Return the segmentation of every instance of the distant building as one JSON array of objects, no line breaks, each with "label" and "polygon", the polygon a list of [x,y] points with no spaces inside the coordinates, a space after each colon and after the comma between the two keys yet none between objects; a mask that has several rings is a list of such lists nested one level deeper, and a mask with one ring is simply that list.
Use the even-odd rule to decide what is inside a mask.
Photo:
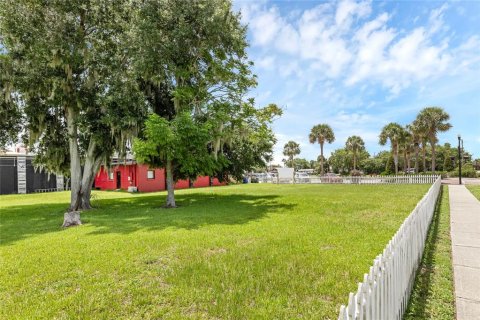
[{"label": "distant building", "polygon": [[[65,188],[65,178],[61,175],[50,174],[40,170],[36,170],[33,164],[33,160],[34,154],[28,152],[26,148],[20,147],[16,147],[14,152],[5,152],[0,153],[0,194],[9,194],[42,192],[53,191],[63,191]],[[129,156],[126,160],[122,161],[114,158],[108,169],[102,166],[95,177],[93,188],[101,190],[115,190],[120,189],[132,191],[149,192],[166,190],[166,177],[164,169],[151,169],[146,165],[137,164],[133,157]],[[179,180],[175,185],[175,189],[193,188],[225,185],[216,178],[205,176],[200,176],[195,181],[191,180]]]},{"label": "distant building", "polygon": [[[114,159],[109,168],[102,166],[95,178],[94,185],[94,189],[105,190],[115,190],[119,189],[132,191],[147,192],[161,191],[166,190],[166,177],[164,169],[154,169],[150,168],[146,165],[138,164],[132,159],[128,159],[124,161],[119,161]],[[191,180],[179,180],[175,185],[175,189],[196,188],[200,187],[219,186],[226,185],[215,178],[204,176],[200,176],[195,181]]]},{"label": "distant building", "polygon": [[0,154],[0,194],[8,194],[42,192],[51,191],[64,190],[64,177],[60,175],[50,174],[34,167],[32,162],[34,155],[29,153],[26,148],[16,148],[15,152],[4,152]]}]

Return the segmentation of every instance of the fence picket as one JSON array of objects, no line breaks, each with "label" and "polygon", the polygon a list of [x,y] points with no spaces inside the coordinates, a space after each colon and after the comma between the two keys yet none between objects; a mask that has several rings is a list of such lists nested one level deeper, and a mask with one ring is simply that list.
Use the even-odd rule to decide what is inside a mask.
[{"label": "fence picket", "polygon": [[[436,175],[408,175],[404,176],[398,175],[392,175],[390,176],[342,176],[344,177],[336,176],[311,176],[307,178],[299,178],[295,180],[295,184],[319,184],[317,183],[326,184],[433,184],[437,180],[438,176]],[[275,178],[265,178],[260,182],[269,183],[281,183]]]},{"label": "fence picket", "polygon": [[[380,255],[375,258],[368,274],[364,275],[363,282],[359,284],[357,294],[350,293],[347,306],[341,305],[339,319],[401,319],[405,312],[414,282],[416,270],[421,260],[430,223],[432,219],[436,201],[440,190],[441,176],[427,176],[419,175],[408,177],[396,175],[392,177],[374,179],[378,183],[386,183],[403,184],[422,183],[434,181],[429,190],[406,219]],[[354,180],[350,177],[350,183],[363,183],[370,183],[374,178],[370,178],[363,180]]]}]

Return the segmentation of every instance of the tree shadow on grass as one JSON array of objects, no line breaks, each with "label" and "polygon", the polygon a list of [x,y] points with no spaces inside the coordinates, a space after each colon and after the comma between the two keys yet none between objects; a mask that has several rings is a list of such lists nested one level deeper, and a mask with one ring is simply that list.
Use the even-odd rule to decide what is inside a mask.
[{"label": "tree shadow on grass", "polygon": [[[113,233],[126,234],[140,230],[158,231],[166,228],[195,229],[208,225],[234,225],[243,224],[264,218],[267,214],[292,209],[296,204],[281,203],[276,195],[226,194],[212,194],[192,193],[194,194],[176,194],[176,200],[179,207],[174,209],[162,209],[165,199],[164,195],[145,196],[111,199],[94,199],[93,204],[96,208],[82,213],[82,222],[87,226],[96,227],[88,234],[95,235]],[[63,220],[66,204],[58,204],[15,206],[3,208],[0,217],[0,245],[12,244],[17,241],[42,234],[54,232],[62,232],[61,224]]]}]

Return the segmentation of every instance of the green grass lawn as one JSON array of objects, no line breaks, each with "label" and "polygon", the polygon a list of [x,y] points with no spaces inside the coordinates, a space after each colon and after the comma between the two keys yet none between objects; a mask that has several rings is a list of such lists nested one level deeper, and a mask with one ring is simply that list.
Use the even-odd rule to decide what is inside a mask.
[{"label": "green grass lawn", "polygon": [[161,209],[166,193],[132,194],[113,192],[95,192],[93,203],[98,208],[82,214],[84,225],[63,230],[61,226],[69,197],[67,193],[0,196],[0,265],[0,319],[185,319],[290,319],[297,318],[320,319],[336,319],[340,305],[347,302],[349,292],[355,290],[375,258],[428,189],[428,185],[282,185],[255,184],[213,188],[183,190],[176,193],[179,209]]},{"label": "green grass lawn", "polygon": [[466,186],[471,193],[478,199],[480,200],[480,185],[468,185]]},{"label": "green grass lawn", "polygon": [[405,319],[410,320],[421,319],[450,320],[455,318],[455,302],[453,282],[453,271],[451,255],[450,221],[448,186],[443,186],[440,196],[428,235],[424,253],[421,264],[417,273],[416,280],[406,314]]}]

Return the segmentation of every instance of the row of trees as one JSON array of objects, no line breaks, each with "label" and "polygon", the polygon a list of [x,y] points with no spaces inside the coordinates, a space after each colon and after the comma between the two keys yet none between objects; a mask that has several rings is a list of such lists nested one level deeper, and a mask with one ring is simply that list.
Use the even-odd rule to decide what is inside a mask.
[{"label": "row of trees", "polygon": [[[286,166],[294,167],[300,169],[308,169],[306,168],[318,169],[319,173],[322,174],[328,169],[331,163],[330,159],[326,160],[323,155],[323,146],[325,142],[333,142],[335,138],[333,132],[329,126],[324,124],[324,125],[315,126],[310,135],[310,142],[314,143],[318,141],[321,147],[321,153],[317,160],[318,161],[308,161],[304,159],[293,158],[301,152],[300,145],[294,141],[289,141],[284,145],[283,154],[289,158],[285,162]],[[351,156],[353,166],[353,170],[357,170],[358,166],[358,162],[366,152],[365,147],[365,143],[361,137],[355,135],[348,138],[345,144],[345,148],[342,149],[347,157]]]},{"label": "row of trees", "polygon": [[402,152],[408,171],[410,168],[410,160],[415,153],[415,172],[418,172],[419,158],[420,149],[422,153],[423,168],[426,169],[426,156],[427,144],[430,144],[432,154],[431,159],[431,171],[435,173],[436,167],[436,145],[438,142],[438,133],[448,131],[452,126],[447,122],[450,117],[442,108],[436,107],[428,107],[421,110],[414,121],[404,127],[395,122],[387,124],[382,130],[380,136],[379,143],[384,146],[389,140],[394,160],[395,173],[398,174],[398,163],[399,153]]},{"label": "row of trees", "polygon": [[[335,150],[327,161],[323,154],[324,144],[335,142],[335,135],[331,127],[327,124],[319,124],[312,127],[309,136],[310,143],[318,143],[320,147],[320,154],[318,158],[318,170],[320,174],[324,174],[325,170],[331,167],[334,171],[343,173],[360,168],[368,173],[378,173],[382,172],[398,174],[400,164],[402,164],[404,172],[410,172],[412,161],[414,162],[414,170],[417,174],[421,167],[423,172],[428,171],[426,163],[427,157],[431,162],[430,171],[434,172],[438,169],[446,171],[453,170],[454,149],[448,144],[443,145],[441,153],[442,157],[440,165],[437,164],[438,133],[450,130],[449,116],[441,107],[427,107],[421,110],[414,121],[404,127],[394,122],[384,126],[379,136],[379,145],[385,145],[390,142],[391,153],[383,152],[372,158],[365,149],[365,144],[362,138],[358,136],[348,137],[344,148]],[[299,144],[290,140],[284,147],[284,155],[288,157],[286,164],[296,164],[294,157],[301,153]]]},{"label": "row of trees", "polygon": [[[261,109],[255,108],[254,100],[245,98],[246,94],[256,83],[247,54],[246,27],[241,24],[239,14],[233,11],[231,2],[227,0],[201,0],[192,2],[179,0],[79,1],[4,0],[0,2],[0,144],[5,145],[16,141],[19,133],[37,155],[35,163],[50,171],[69,175],[71,180],[71,198],[69,212],[89,209],[91,189],[94,177],[102,163],[107,165],[115,152],[121,157],[133,150],[139,162],[166,169],[168,195],[166,207],[175,207],[174,181],[183,178],[195,179],[199,174],[215,175],[222,179],[227,174],[240,178],[245,170],[264,164],[271,154],[275,138],[270,126],[273,119],[281,114],[281,110],[273,104]],[[80,223],[78,213],[67,218]]]}]

